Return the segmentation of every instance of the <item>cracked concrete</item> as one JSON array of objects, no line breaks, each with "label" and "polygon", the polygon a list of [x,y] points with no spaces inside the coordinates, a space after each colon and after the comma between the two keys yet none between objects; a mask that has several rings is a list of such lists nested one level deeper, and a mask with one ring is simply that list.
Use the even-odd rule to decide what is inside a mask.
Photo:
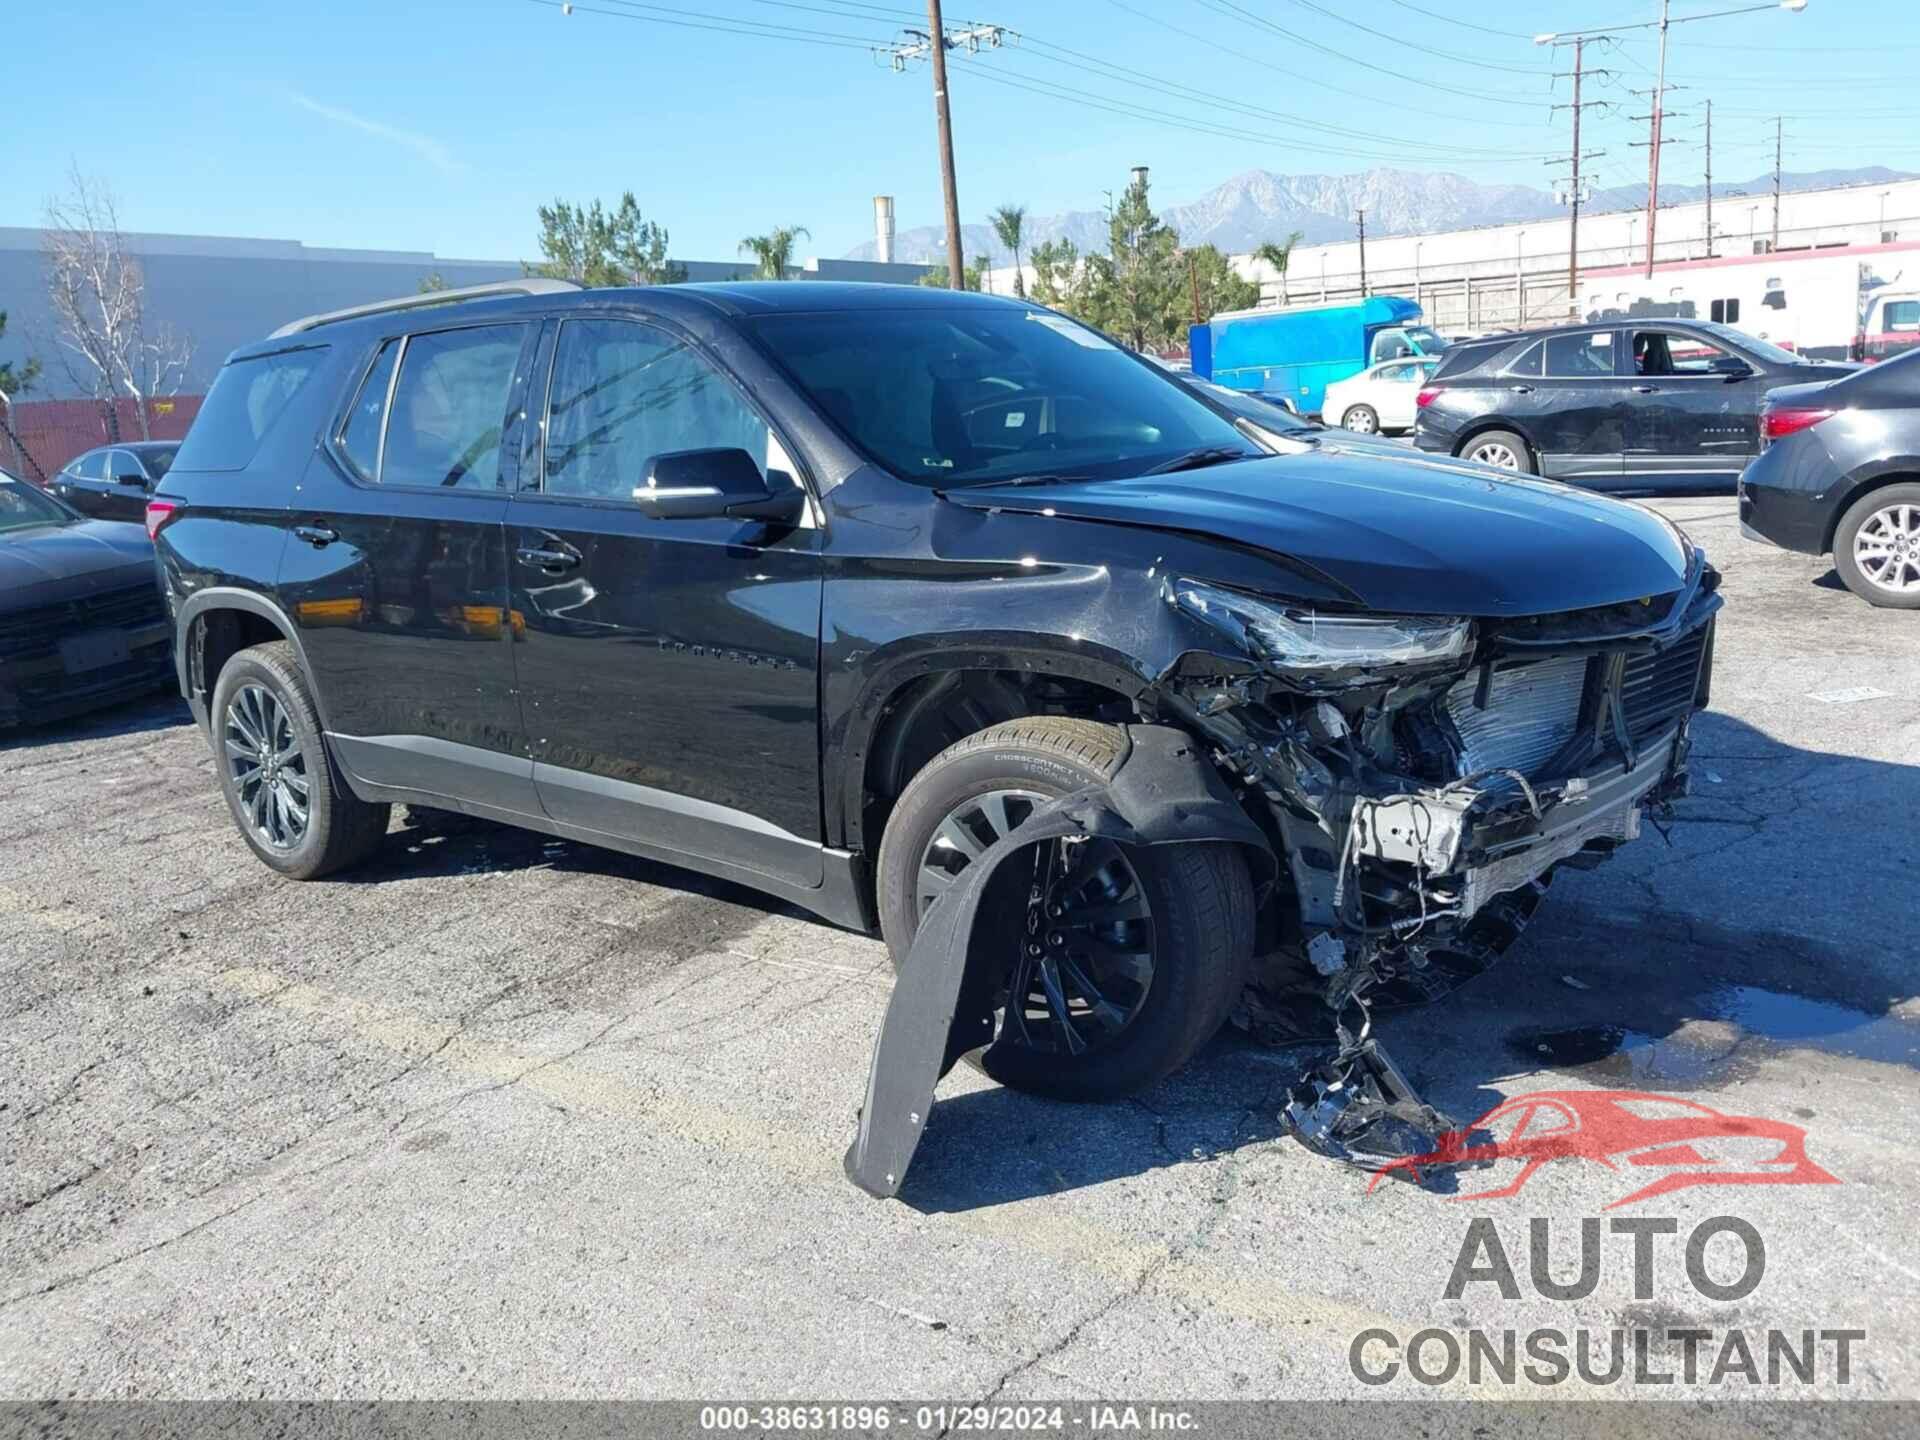
[{"label": "cracked concrete", "polygon": [[[1520,1255],[1528,1216],[1549,1215],[1562,1235],[1621,1193],[1597,1166],[1549,1166],[1518,1200],[1471,1205],[1332,1168],[1284,1140],[1274,1111],[1299,1059],[1224,1035],[1196,1065],[1127,1105],[1073,1108],[1006,1093],[964,1067],[944,1082],[903,1204],[867,1201],[839,1172],[890,978],[882,948],[734,887],[644,862],[450,816],[400,814],[378,858],[355,876],[301,887],[265,872],[230,830],[202,743],[165,701],[7,740],[0,773],[0,1395],[172,1397],[802,1396],[980,1398],[1386,1396],[1352,1379],[1347,1346],[1361,1328],[1612,1324],[1619,1314],[1682,1314],[1705,1324],[1867,1326],[1854,1391],[1920,1399],[1920,1309],[1913,1256],[1920,1058],[1885,1041],[1918,1029],[1920,646],[1911,617],[1867,610],[1799,559],[1739,541],[1730,499],[1665,501],[1728,575],[1713,707],[1697,735],[1694,798],[1607,868],[1563,876],[1513,957],[1443,1003],[1385,1019],[1385,1039],[1435,1102],[1468,1119],[1513,1093],[1617,1084],[1596,1067],[1541,1071],[1510,1045],[1525,1027],[1618,1025],[1703,1057],[1694,1101],[1806,1126],[1808,1153],[1845,1183],[1813,1189],[1691,1189],[1659,1202],[1685,1229],[1714,1213],[1746,1216],[1767,1238],[1766,1282],[1736,1307],[1701,1300],[1669,1264],[1654,1303],[1635,1303],[1623,1253],[1586,1302],[1441,1296],[1471,1214],[1492,1214]],[[1757,990],[1821,1001],[1821,1026],[1750,1035],[1726,997]],[[1892,698],[1836,707],[1807,697],[1860,684]]]}]

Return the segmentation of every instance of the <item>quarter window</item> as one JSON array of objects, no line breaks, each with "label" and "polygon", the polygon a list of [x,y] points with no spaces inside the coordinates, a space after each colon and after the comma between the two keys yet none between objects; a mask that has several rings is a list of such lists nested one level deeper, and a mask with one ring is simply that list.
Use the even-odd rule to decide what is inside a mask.
[{"label": "quarter window", "polygon": [[1583,378],[1610,376],[1614,373],[1614,332],[1608,331],[1591,334],[1549,337],[1545,342],[1544,356],[1545,374],[1550,377],[1569,378]]},{"label": "quarter window", "polygon": [[176,457],[176,468],[185,471],[232,471],[246,468],[262,441],[295,396],[318,369],[327,350],[322,346],[302,348],[228,362],[221,370]]},{"label": "quarter window", "polygon": [[477,327],[409,336],[403,347],[377,475],[380,484],[432,488],[498,489],[500,456],[516,364],[522,347],[525,327],[516,324]]},{"label": "quarter window", "polygon": [[720,448],[745,449],[765,473],[769,463],[770,428],[727,378],[688,345],[652,326],[628,321],[580,320],[563,323],[555,350],[546,433],[544,489],[551,494],[608,500],[631,500],[634,490],[644,485],[654,456],[677,451]]}]

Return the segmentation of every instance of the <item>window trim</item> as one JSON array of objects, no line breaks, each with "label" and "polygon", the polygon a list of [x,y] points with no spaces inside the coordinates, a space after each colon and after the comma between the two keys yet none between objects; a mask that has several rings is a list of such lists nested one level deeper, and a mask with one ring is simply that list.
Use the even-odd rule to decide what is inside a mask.
[{"label": "window trim", "polygon": [[[427,494],[509,497],[516,491],[507,483],[508,461],[504,428],[500,443],[499,483],[489,489],[388,483],[382,480],[387,436],[398,382],[411,341],[417,336],[445,334],[465,330],[513,327],[522,331],[520,353],[514,363],[514,378],[518,376],[523,359],[529,361],[528,334],[537,343],[545,316],[517,316],[477,318],[466,323],[381,333],[373,337],[361,363],[348,372],[352,382],[336,407],[336,419],[327,431],[326,448],[350,484],[360,489]],[[384,402],[374,477],[368,478],[351,458],[344,445],[344,432],[386,345],[397,340],[399,345]],[[507,415],[513,412],[513,388],[510,380]],[[530,388],[534,379],[529,375],[526,383]]]},{"label": "window trim", "polygon": [[637,325],[657,331],[710,366],[731,388],[746,407],[764,423],[794,467],[790,473],[807,496],[813,515],[813,529],[825,529],[825,511],[803,453],[731,366],[691,334],[655,312],[593,308],[553,313],[544,318],[552,322],[552,342],[546,345],[545,377],[530,378],[530,384],[542,385],[531,465],[524,467],[512,498],[554,504],[584,505],[646,516],[646,509],[630,499],[555,493],[547,489],[547,456],[554,373],[564,330],[568,323],[609,322]]}]

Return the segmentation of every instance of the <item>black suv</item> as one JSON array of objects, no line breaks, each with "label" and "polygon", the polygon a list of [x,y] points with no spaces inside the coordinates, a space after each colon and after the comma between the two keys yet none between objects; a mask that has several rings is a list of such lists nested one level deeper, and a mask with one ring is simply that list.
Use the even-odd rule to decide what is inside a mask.
[{"label": "black suv", "polygon": [[1701,490],[1730,492],[1743,466],[1759,449],[1758,416],[1763,395],[1772,386],[1836,378],[1853,367],[1818,364],[1725,326],[1678,319],[1623,320],[1502,335],[1458,343],[1447,350],[1429,385],[1417,395],[1415,446],[1597,488],[1637,491]]},{"label": "black suv", "polygon": [[806,282],[583,291],[531,281],[509,293],[434,295],[298,322],[228,359],[151,510],[183,692],[211,738],[221,787],[246,844],[283,875],[321,877],[381,846],[391,801],[450,809],[687,866],[753,886],[906,949],[923,916],[983,850],[1052,798],[1105,785],[1138,751],[1175,768],[1156,792],[1192,841],[1139,847],[1083,836],[1048,841],[983,911],[1001,1078],[1059,1096],[1114,1096],[1163,1076],[1203,1043],[1254,980],[1274,994],[1371,956],[1402,962],[1433,984],[1481,965],[1517,933],[1556,863],[1633,837],[1641,811],[1684,786],[1688,720],[1705,695],[1717,575],[1675,526],[1635,505],[1493,478],[1477,467],[1332,449],[1277,456],[1187,387],[1075,321],[1024,302],[930,289]]}]

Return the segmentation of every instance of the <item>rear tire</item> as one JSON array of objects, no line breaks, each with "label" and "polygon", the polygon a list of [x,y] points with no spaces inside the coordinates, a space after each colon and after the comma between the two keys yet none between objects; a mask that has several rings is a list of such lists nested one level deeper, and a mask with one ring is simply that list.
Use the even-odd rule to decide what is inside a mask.
[{"label": "rear tire", "polygon": [[[1037,1044],[1023,1043],[1011,1018],[983,1059],[986,1072],[1012,1088],[1066,1100],[1116,1099],[1155,1083],[1187,1061],[1221,1027],[1245,984],[1253,946],[1254,894],[1244,859],[1231,843],[1180,843],[1114,849],[1117,858],[1099,866],[1101,881],[1145,916],[1078,925],[1069,906],[1062,950],[1101,991],[1110,1010],[1082,1009],[1070,1017],[1088,1045],[1069,1054],[1047,1003],[1019,1012]],[[1003,723],[962,740],[937,756],[906,787],[887,824],[877,866],[882,929],[897,966],[906,957],[923,911],[924,867],[957,815],[973,817],[983,796],[1004,815],[1110,779],[1127,753],[1123,730],[1074,718],[1038,717]],[[1002,923],[1006,959],[998,1004],[1023,944],[1032,876],[1015,859],[1000,868],[981,907],[982,924]],[[1137,954],[1144,936],[1152,960],[1142,994],[1135,970],[1120,974],[1096,968],[1115,950]],[[1059,851],[1063,869],[1095,856],[1091,850]],[[1098,1027],[1104,1015],[1125,1008],[1126,1018],[1105,1034]],[[1088,909],[1118,909],[1096,893]]]},{"label": "rear tire", "polygon": [[291,644],[280,641],[248,648],[234,655],[220,672],[211,704],[212,743],[220,786],[241,836],[266,865],[291,879],[315,879],[359,862],[380,845],[388,827],[391,805],[363,802],[349,790],[327,751],[318,714]]},{"label": "rear tire", "polygon": [[1920,484],[1902,483],[1879,489],[1860,499],[1844,513],[1836,529],[1833,552],[1835,569],[1848,590],[1877,608],[1920,609]]},{"label": "rear tire", "polygon": [[1487,430],[1474,436],[1457,452],[1461,457],[1521,473],[1536,473],[1536,467],[1532,454],[1524,438],[1513,432],[1504,430]]},{"label": "rear tire", "polygon": [[1342,416],[1342,427],[1355,433],[1368,434],[1378,434],[1380,430],[1379,417],[1373,407],[1363,404],[1349,406]]}]

